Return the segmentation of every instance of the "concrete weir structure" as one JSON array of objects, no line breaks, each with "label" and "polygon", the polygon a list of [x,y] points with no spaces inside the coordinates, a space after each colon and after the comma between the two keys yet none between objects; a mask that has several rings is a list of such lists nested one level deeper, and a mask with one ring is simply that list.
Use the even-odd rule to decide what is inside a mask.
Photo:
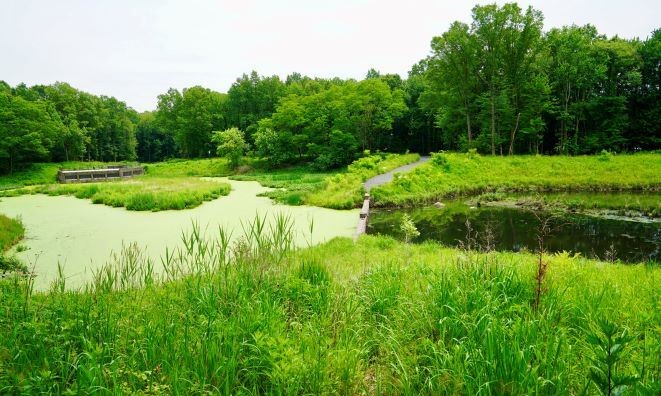
[{"label": "concrete weir structure", "polygon": [[116,165],[101,169],[73,170],[60,170],[57,176],[59,183],[73,183],[94,182],[112,180],[126,178],[144,174],[144,168],[137,166]]},{"label": "concrete weir structure", "polygon": [[365,234],[367,230],[367,225],[369,216],[370,202],[370,194],[366,193],[364,196],[364,201],[359,215],[359,219],[356,231],[354,235],[354,241],[356,241],[360,235]]}]

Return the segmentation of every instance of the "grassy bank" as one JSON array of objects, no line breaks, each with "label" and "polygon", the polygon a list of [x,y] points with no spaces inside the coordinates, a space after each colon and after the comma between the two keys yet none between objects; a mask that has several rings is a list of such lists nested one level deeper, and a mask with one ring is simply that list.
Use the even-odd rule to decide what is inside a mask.
[{"label": "grassy bank", "polygon": [[[210,159],[182,160],[173,160],[145,165],[145,171],[147,175],[161,178],[194,177],[215,177],[226,176],[233,173],[226,159],[222,158],[212,158]],[[247,162],[254,162],[249,159],[246,159]]]},{"label": "grassy bank", "polygon": [[[407,246],[385,237],[364,237],[355,245],[345,238],[303,251],[291,252],[288,220],[280,219],[272,233],[254,223],[239,244],[231,245],[223,232],[213,244],[194,234],[186,238],[186,247],[165,257],[166,276],[159,280],[152,266],[133,245],[97,274],[95,282],[84,291],[67,291],[64,278],[54,282],[50,294],[31,294],[28,280],[0,282],[0,334],[0,393],[123,393],[328,394],[561,394],[594,393],[614,382],[591,381],[590,368],[632,377],[627,386],[639,394],[658,394],[661,375],[660,356],[659,267],[610,265],[564,255],[543,257],[548,266],[539,288],[535,279],[537,257],[531,255],[450,250],[433,244]],[[604,355],[610,341],[621,344],[610,359]],[[535,306],[536,290],[541,290],[539,305]],[[618,338],[625,330],[630,337]]]},{"label": "grassy bank", "polygon": [[24,227],[22,223],[19,219],[14,219],[0,214],[0,254],[6,251],[21,240],[24,236],[25,231]]},{"label": "grassy bank", "polygon": [[405,206],[431,202],[458,195],[473,195],[488,192],[521,192],[650,190],[659,191],[661,187],[661,154],[609,155],[573,157],[555,156],[528,156],[496,157],[465,154],[437,154],[434,159],[409,173],[396,178],[393,182],[373,189],[372,194],[377,205],[388,206]]},{"label": "grassy bank", "polygon": [[205,160],[176,160],[146,166],[146,175],[125,180],[96,183],[72,184],[58,184],[56,180],[57,170],[65,169],[105,168],[109,164],[101,163],[72,162],[57,164],[35,164],[28,170],[0,178],[0,186],[13,186],[13,189],[0,190],[0,196],[7,197],[28,194],[69,195],[84,199],[91,199],[94,203],[117,207],[125,207],[129,210],[144,211],[177,210],[193,208],[205,202],[230,193],[230,184],[198,179],[202,176],[222,176],[230,173],[226,160],[217,158]]},{"label": "grassy bank", "polygon": [[642,215],[654,218],[661,216],[661,192],[647,194],[643,193],[548,193],[542,195],[527,195],[529,194],[511,196],[506,193],[488,193],[477,196],[469,201],[474,205],[482,204],[511,206],[531,208],[545,207],[567,211],[614,213],[620,215]]},{"label": "grassy bank", "polygon": [[254,171],[244,175],[231,176],[237,180],[254,180],[267,187],[277,188],[278,190],[267,193],[265,195],[281,203],[292,205],[299,205],[303,204],[336,209],[350,209],[362,204],[363,182],[369,178],[415,161],[419,159],[419,154],[377,154],[357,160],[342,171],[333,173],[317,172],[307,167],[298,167],[285,170],[263,172]]},{"label": "grassy bank", "polygon": [[126,180],[97,183],[71,184],[48,184],[7,191],[0,194],[0,196],[14,196],[26,194],[69,195],[82,199],[89,199],[96,204],[102,204],[115,207],[124,207],[129,210],[144,211],[177,210],[193,208],[204,202],[229,194],[231,188],[229,184],[195,178],[161,178],[144,176]]},{"label": "grassy bank", "polygon": [[20,219],[14,219],[0,214],[0,277],[6,272],[19,271],[26,272],[26,266],[13,256],[6,256],[5,252],[20,241],[24,237],[25,231],[24,227]]},{"label": "grassy bank", "polygon": [[[114,206],[123,206],[130,210],[149,210],[186,209],[229,193],[229,185],[199,179],[199,177],[216,177],[234,174],[233,179],[257,181],[264,186],[277,189],[264,194],[278,202],[290,205],[300,205],[304,204],[339,209],[353,208],[362,202],[362,183],[368,178],[415,161],[420,157],[416,154],[378,154],[357,160],[346,169],[338,172],[320,172],[305,166],[276,170],[267,170],[257,159],[243,158],[244,165],[236,170],[231,170],[226,159],[220,158],[193,160],[175,160],[145,165],[145,176],[129,180],[99,183],[61,185],[56,183],[56,175],[59,168],[74,169],[89,167],[90,163],[35,164],[31,170],[17,173],[11,177],[5,176],[0,178],[0,197],[39,193],[54,195],[71,195],[81,198],[90,198],[93,202]],[[99,163],[98,168],[107,166]]]}]

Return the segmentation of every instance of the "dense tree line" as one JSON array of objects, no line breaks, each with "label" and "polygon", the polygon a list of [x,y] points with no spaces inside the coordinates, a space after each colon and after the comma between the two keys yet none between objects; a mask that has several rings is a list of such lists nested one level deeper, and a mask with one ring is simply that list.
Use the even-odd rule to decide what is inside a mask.
[{"label": "dense tree line", "polygon": [[494,154],[531,153],[539,152],[572,154],[591,153],[601,150],[633,150],[658,148],[661,143],[659,109],[661,50],[661,31],[657,30],[645,41],[604,37],[592,26],[567,26],[542,33],[543,15],[530,7],[525,11],[513,3],[500,7],[492,5],[474,7],[472,24],[456,22],[442,36],[433,38],[431,56],[424,61],[426,88],[421,97],[421,106],[434,114],[436,125],[440,128],[444,147],[451,149],[473,148]]},{"label": "dense tree line", "polygon": [[96,96],[78,90],[65,83],[56,83],[48,86],[38,85],[29,88],[22,84],[14,88],[0,80],[0,171],[11,173],[17,165],[40,161],[92,160],[109,161],[132,160],[136,159],[136,147],[135,126],[138,120],[138,113],[126,106],[126,104],[112,97]]},{"label": "dense tree line", "polygon": [[[421,152],[474,149],[489,154],[543,153],[577,154],[603,151],[629,151],[658,149],[661,144],[661,30],[654,31],[645,41],[601,36],[593,26],[567,26],[543,32],[543,13],[530,7],[525,10],[513,4],[475,6],[471,23],[454,22],[445,33],[432,39],[430,55],[413,66],[406,79],[394,74],[382,74],[372,68],[362,81],[312,78],[294,72],[283,81],[277,76],[262,76],[254,71],[237,79],[226,94],[198,86],[181,90],[171,89],[159,96],[156,111],[139,114],[117,99],[83,93],[65,83],[33,87],[0,85],[0,172],[11,172],[16,165],[37,161],[86,160],[116,161],[136,159],[149,162],[178,157],[197,158],[228,152],[218,136],[241,137],[246,144],[231,143],[247,153],[264,157],[275,166],[305,161],[323,169],[345,165],[366,150],[411,151]],[[232,130],[231,134],[217,133]]]}]

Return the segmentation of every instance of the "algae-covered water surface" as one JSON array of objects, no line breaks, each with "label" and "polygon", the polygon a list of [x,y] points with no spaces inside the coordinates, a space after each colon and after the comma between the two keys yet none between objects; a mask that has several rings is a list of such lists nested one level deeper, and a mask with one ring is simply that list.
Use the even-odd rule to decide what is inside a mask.
[{"label": "algae-covered water surface", "polygon": [[[308,243],[317,243],[339,236],[352,236],[358,216],[357,210],[341,211],[305,206],[294,207],[275,204],[269,199],[256,195],[268,190],[255,182],[230,181],[224,179],[218,179],[232,184],[232,191],[229,195],[204,204],[194,209],[178,211],[148,212],[139,212],[93,204],[88,200],[62,196],[30,195],[0,199],[0,212],[11,217],[20,217],[26,228],[26,235],[22,243],[28,250],[16,253],[37,275],[35,285],[37,289],[45,289],[56,276],[58,263],[62,264],[68,285],[72,287],[82,286],[90,278],[94,270],[107,262],[113,252],[120,252],[123,244],[136,243],[158,264],[166,248],[173,248],[180,245],[182,232],[190,232],[195,222],[210,233],[216,233],[219,225],[231,231],[235,237],[241,234],[241,224],[251,220],[257,215],[270,217],[280,213],[290,215],[294,223],[297,244],[304,246]],[[310,223],[314,227],[310,234]]]}]

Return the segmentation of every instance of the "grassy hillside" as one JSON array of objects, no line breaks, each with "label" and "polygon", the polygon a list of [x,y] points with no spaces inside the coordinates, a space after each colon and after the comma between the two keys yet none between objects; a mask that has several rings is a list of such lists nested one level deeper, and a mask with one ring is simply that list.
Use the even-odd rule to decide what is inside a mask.
[{"label": "grassy hillside", "polygon": [[463,154],[436,154],[431,161],[406,174],[395,178],[393,182],[373,189],[372,194],[377,205],[388,206],[404,206],[430,202],[457,195],[472,195],[486,192],[577,191],[661,190],[661,154],[610,155],[570,157],[560,156],[527,156],[497,157]]},{"label": "grassy hillside", "polygon": [[[0,389],[5,393],[102,393],[345,394],[561,394],[594,393],[617,382],[592,380],[590,372],[617,372],[619,380],[628,375],[627,387],[638,394],[658,394],[660,388],[661,312],[658,308],[660,271],[657,266],[606,264],[566,255],[543,256],[546,272],[538,277],[536,255],[452,250],[434,244],[408,245],[383,237],[362,237],[356,245],[344,238],[303,251],[290,251],[288,220],[281,218],[271,233],[254,222],[241,242],[230,244],[224,234],[211,244],[195,233],[186,238],[186,248],[166,255],[166,275],[157,278],[150,263],[135,246],[127,246],[123,254],[98,273],[94,282],[84,291],[67,291],[65,279],[55,281],[50,294],[31,294],[29,280],[0,281],[0,334]],[[620,344],[616,351],[606,345]]]}]

